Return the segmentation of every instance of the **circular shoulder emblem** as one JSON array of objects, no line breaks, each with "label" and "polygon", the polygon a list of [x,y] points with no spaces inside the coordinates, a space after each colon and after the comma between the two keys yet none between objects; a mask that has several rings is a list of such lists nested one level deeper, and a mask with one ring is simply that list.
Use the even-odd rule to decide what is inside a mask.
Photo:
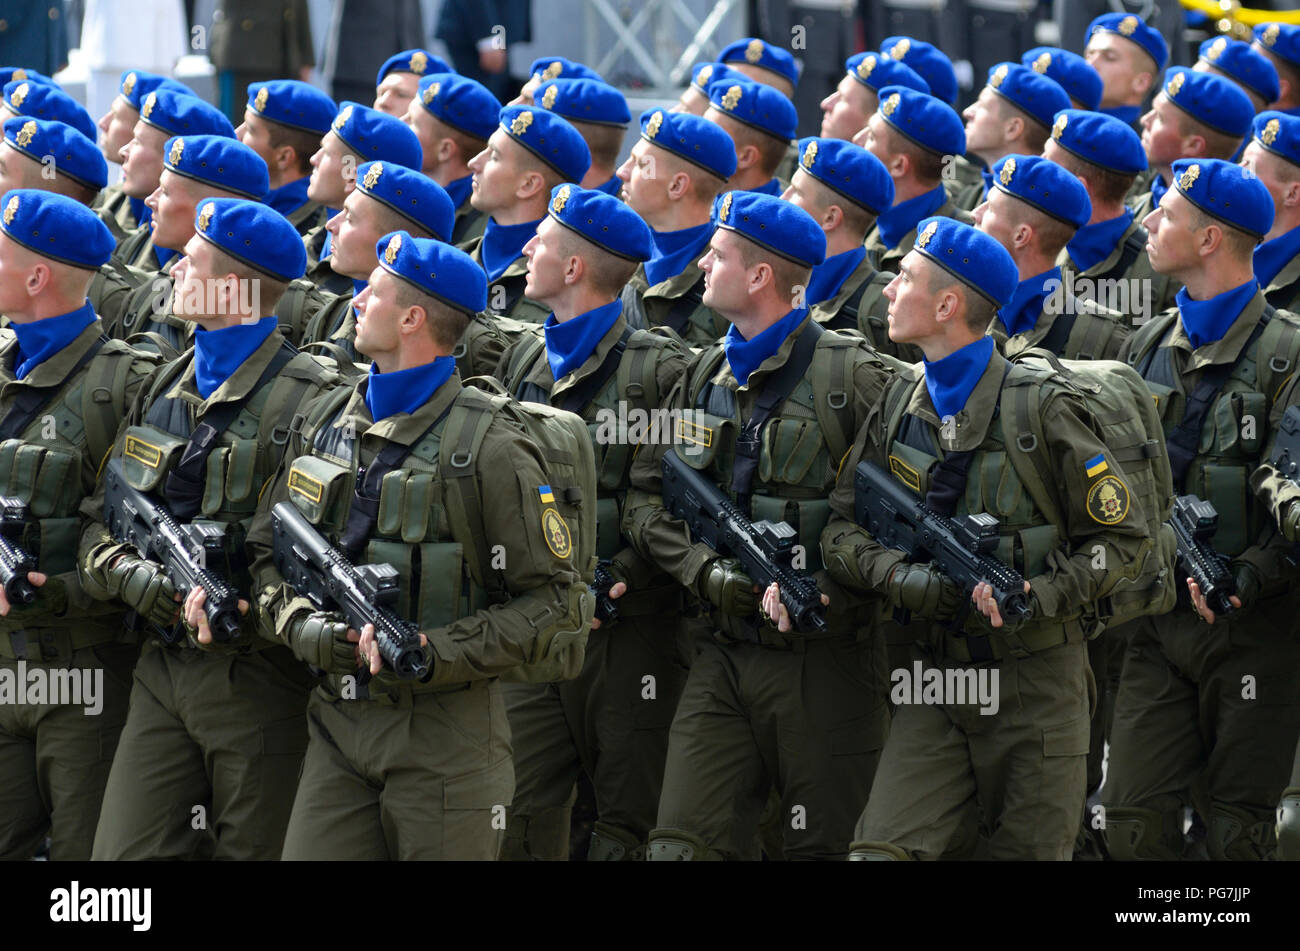
[{"label": "circular shoulder emblem", "polygon": [[570,555],[572,550],[570,533],[567,525],[557,511],[553,508],[545,508],[542,514],[542,529],[548,547],[557,557],[566,558]]},{"label": "circular shoulder emblem", "polygon": [[1106,475],[1092,483],[1087,492],[1087,512],[1094,521],[1104,525],[1114,525],[1122,521],[1127,514],[1130,506],[1130,497],[1128,489],[1122,480],[1113,475]]}]

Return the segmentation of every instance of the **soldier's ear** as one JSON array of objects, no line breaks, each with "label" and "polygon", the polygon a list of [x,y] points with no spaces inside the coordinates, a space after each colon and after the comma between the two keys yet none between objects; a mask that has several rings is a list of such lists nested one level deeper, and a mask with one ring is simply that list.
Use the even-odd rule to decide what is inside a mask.
[{"label": "soldier's ear", "polygon": [[1131,83],[1131,88],[1134,94],[1144,98],[1147,93],[1151,88],[1155,80],[1155,73],[1148,71],[1137,72]]},{"label": "soldier's ear", "polygon": [[516,197],[521,200],[526,200],[535,196],[545,190],[545,180],[543,175],[534,169],[524,172],[516,190]]},{"label": "soldier's ear", "polygon": [[1013,114],[1004,121],[1004,137],[1006,141],[1014,141],[1022,137],[1025,131],[1026,125],[1025,119],[1020,114]]},{"label": "soldier's ear", "polygon": [[1283,205],[1287,207],[1295,207],[1300,206],[1300,180],[1296,180],[1288,184],[1283,194]]},{"label": "soldier's ear", "polygon": [[737,170],[748,168],[758,163],[761,157],[758,147],[752,144],[747,144],[737,151]]}]

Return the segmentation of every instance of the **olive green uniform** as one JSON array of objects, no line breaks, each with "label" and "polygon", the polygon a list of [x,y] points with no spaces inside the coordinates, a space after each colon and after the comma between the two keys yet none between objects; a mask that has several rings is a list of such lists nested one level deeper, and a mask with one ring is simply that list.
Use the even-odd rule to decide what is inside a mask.
[{"label": "olive green uniform", "polygon": [[[359,466],[368,466],[390,442],[410,447],[410,454],[382,479],[377,526],[365,546],[364,561],[393,564],[402,579],[395,612],[416,622],[429,639],[430,679],[424,682],[398,681],[386,670],[364,684],[352,673],[330,673],[312,695],[308,711],[309,745],[283,851],[284,859],[495,859],[514,790],[510,732],[498,677],[528,661],[561,632],[585,632],[593,601],[568,556],[555,554],[544,532],[539,487],[547,484],[538,447],[507,419],[493,417],[472,462],[483,502],[477,515],[464,515],[478,537],[470,539],[451,527],[448,512],[459,506],[440,473],[441,440],[462,446],[452,426],[460,405],[485,398],[452,376],[418,409],[374,422],[365,402],[367,378],[312,407],[250,534],[262,628],[286,639],[296,617],[313,608],[284,583],[271,561],[270,506],[288,499],[336,545],[345,524]],[[465,556],[480,543],[506,553],[485,579],[479,561]],[[488,588],[502,592],[493,604]]]},{"label": "olive green uniform", "polygon": [[679,379],[689,356],[676,336],[631,330],[620,315],[583,364],[556,381],[540,331],[532,331],[506,351],[496,375],[518,399],[564,406],[599,385],[583,405],[573,407],[588,423],[598,456],[597,556],[612,561],[613,576],[628,583],[628,593],[615,601],[619,619],[590,632],[583,671],[577,679],[558,684],[506,684],[506,701],[515,747],[516,790],[503,858],[568,858],[572,792],[580,769],[587,771],[594,787],[598,817],[587,859],[642,858],[646,838],[655,821],[671,723],[690,657],[683,657],[680,619],[685,599],[678,583],[629,547],[618,528],[628,485],[627,474],[638,446],[623,437],[612,441],[601,433],[601,418],[618,417],[620,401],[628,409],[655,410]]},{"label": "olive green uniform", "polygon": [[461,206],[456,209],[451,242],[460,248],[466,249],[477,244],[483,234],[487,221],[487,215],[472,206],[471,199],[467,196]]},{"label": "olive green uniform", "polygon": [[[200,648],[191,637],[169,645],[156,638],[147,643],[136,667],[129,712],[109,778],[93,853],[95,859],[192,858],[274,859],[279,855],[307,736],[304,716],[311,679],[286,648],[257,636],[249,618],[239,639]],[[232,423],[219,435],[208,459],[199,516],[229,525],[228,578],[241,592],[250,592],[242,540],[264,484],[273,476],[302,404],[340,382],[338,376],[313,357],[297,352],[275,331],[205,400],[198,393],[192,352],[160,371],[126,420],[113,451],[130,485],[159,496],[193,429],[222,403],[250,397]],[[83,583],[94,595],[107,598],[107,566],[129,547],[113,541],[103,524],[103,484],[81,509],[90,521],[83,533],[79,556]],[[273,361],[282,350],[291,358],[277,369]]]},{"label": "olive green uniform", "polygon": [[[114,252],[111,263],[151,273],[163,270],[160,260],[154,249],[152,222],[137,228],[124,237]],[[179,255],[171,260],[178,260]]]},{"label": "olive green uniform", "polygon": [[115,242],[119,246],[126,237],[140,227],[131,208],[130,197],[123,192],[121,183],[102,188],[90,206],[110,230]]},{"label": "olive green uniform", "polygon": [[[121,606],[94,601],[83,589],[76,572],[75,549],[82,522],[76,511],[82,500],[94,492],[98,465],[111,445],[121,419],[154,368],[153,359],[116,341],[101,341],[102,326],[96,321],[66,346],[33,368],[21,381],[13,376],[18,347],[12,330],[0,330],[0,420],[8,417],[16,401],[39,386],[56,388],[33,420],[0,443],[0,468],[6,493],[27,503],[34,521],[19,540],[48,578],[32,605],[15,605],[0,621],[0,669],[6,677],[18,677],[20,660],[50,679],[58,670],[102,678],[99,713],[88,716],[83,705],[0,703],[0,859],[31,859],[48,832],[51,859],[88,860],[114,748],[126,716],[131,670],[138,652],[134,637],[123,631]],[[92,392],[103,386],[110,398],[94,402]]]},{"label": "olive green uniform", "polygon": [[640,265],[624,289],[622,299],[625,317],[632,326],[648,328],[665,326],[671,329],[693,348],[709,347],[726,333],[729,325],[726,320],[702,303],[705,276],[696,259],[690,262],[681,272],[650,287],[645,272],[644,265]]},{"label": "olive green uniform", "polygon": [[[526,297],[524,293],[527,270],[527,259],[521,253],[496,280],[488,280],[488,304],[485,313],[495,317],[509,317],[521,323],[535,325],[543,323],[550,312],[549,308],[539,302]],[[463,244],[463,250],[482,266],[481,248],[482,236],[478,240]]]},{"label": "olive green uniform", "polygon": [[1131,331],[1129,325],[1120,315],[1093,302],[1066,295],[1063,289],[1056,295],[1049,295],[1033,326],[1009,337],[1001,320],[995,320],[989,332],[999,351],[1010,359],[1030,348],[1047,349],[1063,359],[1094,360],[1114,360]]},{"label": "olive green uniform", "polygon": [[[1097,630],[1092,603],[1111,573],[1097,567],[1094,546],[1103,545],[1112,572],[1133,561],[1144,541],[1145,525],[1137,508],[1125,504],[1116,517],[1089,502],[1090,492],[1104,485],[1124,497],[1129,494],[1112,462],[1106,475],[1088,478],[1084,461],[1106,451],[1086,421],[1089,412],[1074,392],[1052,387],[1041,392],[1045,453],[1061,481],[1044,487],[1066,523],[1053,524],[1009,463],[998,407],[1012,388],[1049,387],[1049,378],[1033,375],[994,353],[955,422],[955,436],[944,453],[973,451],[965,487],[955,498],[954,516],[986,512],[998,519],[997,557],[1029,580],[1032,614],[1026,621],[996,629],[972,609],[952,628],[948,620],[911,619],[915,661],[950,678],[949,671],[997,671],[998,711],[986,716],[977,703],[901,703],[856,832],[852,858],[938,858],[955,844],[977,802],[981,806],[991,859],[1069,859],[1078,826],[1094,690],[1083,641]],[[832,578],[864,594],[882,590],[905,555],[882,547],[854,522],[854,472],[861,459],[877,463],[920,497],[930,490],[940,456],[941,424],[920,368],[904,371],[878,417],[861,432],[831,498],[832,518],[822,535],[822,547]]]},{"label": "olive green uniform", "polygon": [[1136,331],[1122,355],[1145,379],[1156,400],[1168,437],[1183,419],[1190,393],[1212,365],[1232,366],[1229,377],[1205,414],[1197,450],[1180,489],[1213,503],[1220,517],[1212,545],[1230,564],[1245,606],[1207,626],[1192,614],[1180,577],[1179,604],[1169,614],[1140,620],[1127,648],[1115,711],[1107,779],[1103,788],[1107,844],[1113,858],[1178,858],[1182,850],[1182,807],[1190,800],[1207,823],[1210,857],[1233,859],[1269,858],[1275,849],[1274,810],[1290,771],[1300,723],[1300,688],[1294,675],[1299,658],[1296,570],[1291,561],[1292,545],[1282,538],[1267,507],[1250,492],[1247,481],[1267,452],[1288,398],[1281,393],[1300,354],[1300,321],[1282,310],[1275,313],[1257,336],[1266,305],[1258,291],[1221,339],[1193,349],[1175,309]]},{"label": "olive green uniform", "polygon": [[[763,427],[750,507],[755,520],[787,521],[796,531],[810,571],[831,601],[825,635],[782,634],[758,613],[734,617],[709,604],[714,638],[699,645],[673,722],[656,827],[650,834],[651,859],[757,858],[756,830],[773,786],[779,795],[786,858],[842,858],[854,820],[865,798],[889,727],[883,644],[858,622],[852,597],[833,585],[821,569],[818,541],[829,512],[826,500],[839,463],[890,378],[881,361],[861,339],[823,330],[807,317],[740,386],[718,344],[696,354],[665,405],[683,414],[673,433],[679,457],[725,491],[729,491],[740,423],[749,419],[765,385],[797,353],[812,344],[812,361]],[[690,591],[703,594],[699,583],[719,554],[698,541],[663,507],[661,463],[667,444],[642,450],[634,460],[622,528],[639,552],[659,564]]]},{"label": "olive green uniform", "polygon": [[1123,233],[1115,248],[1107,257],[1082,272],[1072,262],[1066,249],[1062,250],[1056,262],[1062,269],[1062,279],[1068,281],[1072,277],[1074,281],[1127,281],[1127,289],[1121,296],[1102,285],[1093,285],[1093,293],[1088,293],[1086,285],[1073,284],[1073,292],[1082,297],[1096,300],[1098,294],[1103,295],[1101,302],[1119,308],[1125,300],[1130,302],[1129,324],[1140,323],[1140,316],[1131,310],[1139,302],[1136,296],[1146,288],[1150,288],[1149,315],[1157,315],[1175,305],[1175,297],[1182,284],[1153,270],[1145,246],[1148,235],[1140,223],[1141,219],[1137,215]]},{"label": "olive green uniform", "polygon": [[1278,272],[1264,289],[1266,298],[1274,307],[1295,311],[1300,309],[1300,254],[1297,254]]},{"label": "olive green uniform", "polygon": [[[886,247],[879,234],[878,224],[873,226],[866,236],[864,243],[868,253],[868,259],[872,260],[878,269],[885,272],[896,273],[900,262],[912,248],[917,235],[915,227],[902,237],[894,248]],[[947,217],[966,224],[973,224],[973,218],[970,213],[960,208],[949,197],[931,216]]]},{"label": "olive green uniform", "polygon": [[332,294],[347,293],[352,290],[352,279],[335,272],[330,265],[328,256],[321,258],[328,232],[325,228],[329,210],[325,210],[321,223],[304,234],[303,239],[307,254],[307,261],[305,279],[316,286],[321,290]]},{"label": "olive green uniform", "polygon": [[875,270],[868,254],[848,276],[835,295],[811,307],[812,317],[828,329],[861,333],[876,350],[910,363],[921,359],[920,349],[912,345],[896,343],[889,338],[887,314],[889,303],[883,292],[896,275],[889,272]]},{"label": "olive green uniform", "polygon": [[949,197],[957,207],[970,212],[984,199],[984,182],[983,173],[980,166],[965,156],[957,156],[953,162],[945,167],[943,185]]}]

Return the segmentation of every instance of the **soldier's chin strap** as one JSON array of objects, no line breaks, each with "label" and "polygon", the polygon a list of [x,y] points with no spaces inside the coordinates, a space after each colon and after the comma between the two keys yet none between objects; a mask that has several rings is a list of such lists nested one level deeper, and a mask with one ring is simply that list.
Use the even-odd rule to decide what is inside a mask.
[{"label": "soldier's chin strap", "polygon": [[27,386],[19,391],[5,416],[0,422],[0,440],[17,438],[27,427],[58,392],[65,382],[77,374],[85,365],[89,363],[108,341],[108,337],[101,334],[90,346],[60,383],[43,387]]}]

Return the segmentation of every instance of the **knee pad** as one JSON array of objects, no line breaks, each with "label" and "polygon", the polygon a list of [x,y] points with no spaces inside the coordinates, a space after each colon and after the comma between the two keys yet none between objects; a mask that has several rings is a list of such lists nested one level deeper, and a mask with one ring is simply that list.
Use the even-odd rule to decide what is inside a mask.
[{"label": "knee pad", "polygon": [[598,822],[594,826],[587,855],[587,861],[639,861],[645,859],[645,846],[638,838],[625,830]]},{"label": "knee pad", "polygon": [[1300,788],[1290,788],[1285,790],[1277,810],[1275,835],[1277,840],[1278,858],[1288,861],[1300,861]]},{"label": "knee pad", "polygon": [[648,861],[683,861],[722,860],[723,856],[710,848],[702,839],[680,830],[653,830],[649,837],[646,857]]},{"label": "knee pad", "polygon": [[908,861],[912,858],[902,849],[892,844],[883,842],[854,842],[851,846],[847,857],[847,861]]},{"label": "knee pad", "polygon": [[1212,805],[1208,825],[1207,843],[1210,856],[1215,861],[1258,861],[1272,858],[1277,846],[1273,817],[1267,813],[1215,801]]},{"label": "knee pad", "polygon": [[1183,839],[1181,831],[1181,808],[1160,810],[1126,806],[1107,806],[1105,813],[1104,838],[1107,852],[1112,859],[1120,861],[1151,860],[1177,861],[1182,853]]},{"label": "knee pad", "polygon": [[569,832],[571,821],[571,806],[540,809],[532,816],[510,814],[504,835],[499,860],[504,861],[530,861],[535,860],[566,861],[569,856]]}]

